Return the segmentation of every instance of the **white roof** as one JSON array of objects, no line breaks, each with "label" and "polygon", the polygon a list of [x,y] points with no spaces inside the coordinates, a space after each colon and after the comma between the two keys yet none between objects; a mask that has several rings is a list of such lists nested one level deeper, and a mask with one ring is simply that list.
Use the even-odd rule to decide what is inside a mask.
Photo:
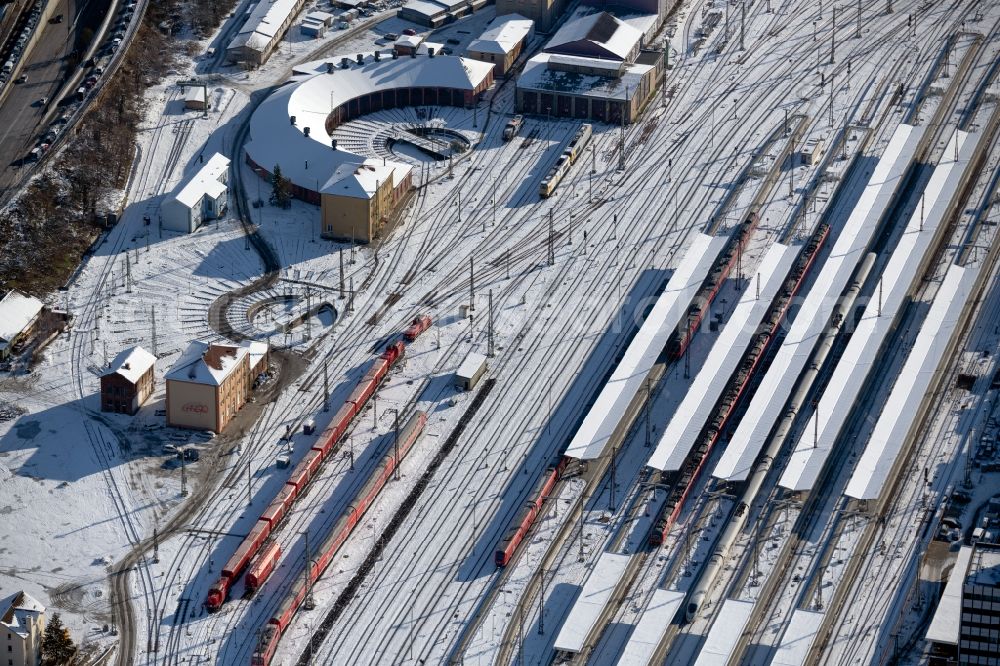
[{"label": "white roof", "polygon": [[900,449],[908,437],[919,412],[919,408],[952,337],[976,276],[976,272],[954,264],[948,270],[872,433],[845,491],[846,496],[858,499],[874,499],[879,497]]},{"label": "white roof", "polygon": [[[921,263],[942,220],[964,169],[954,169],[955,162],[939,164],[925,187],[924,220],[921,224],[921,206],[917,206],[881,276],[881,310],[877,293],[867,304],[863,317],[856,327],[819,401],[818,408],[813,414],[798,440],[780,481],[783,487],[798,491],[812,489],[875,363],[879,351],[890,332],[912,286],[919,278],[917,274]],[[946,152],[953,156],[955,137]],[[966,146],[973,146],[975,142],[966,142]]]},{"label": "white roof", "polygon": [[972,546],[962,546],[958,553],[957,558],[926,634],[926,641],[957,645],[960,637],[960,623],[962,604],[963,587],[973,551]]},{"label": "white roof", "polygon": [[793,613],[784,635],[772,661],[770,666],[804,666],[813,642],[824,618],[825,614],[797,609]]},{"label": "white roof", "polygon": [[565,620],[555,641],[554,648],[558,650],[577,653],[581,651],[589,635],[611,597],[631,558],[627,555],[604,552],[594,566],[580,594]]},{"label": "white roof", "polygon": [[706,278],[711,267],[727,240],[725,236],[715,237],[697,234],[653,307],[578,429],[566,452],[567,457],[583,459],[594,459],[600,456],[612,434],[622,419],[627,408],[663,350],[670,336],[687,314],[689,305]]},{"label": "white roof", "polygon": [[11,596],[6,598],[0,608],[0,626],[22,638],[28,637],[27,617],[31,616],[35,619],[46,610],[43,605],[23,590]]},{"label": "white roof", "polygon": [[743,631],[754,606],[753,602],[726,599],[710,630],[694,666],[726,666],[739,638]]},{"label": "white roof", "polygon": [[293,12],[297,10],[298,4],[302,0],[259,0],[237,35],[232,41],[228,48],[236,48],[246,45],[256,48],[261,49],[275,38],[282,26]]},{"label": "white roof", "polygon": [[838,237],[825,263],[815,270],[816,278],[798,311],[781,346],[755,392],[748,407],[713,472],[714,477],[732,480],[745,480],[776,419],[781,412],[818,339],[828,322],[833,309],[871,238],[911,159],[920,135],[912,126],[900,124]]},{"label": "white roof", "polygon": [[[222,384],[233,371],[238,368],[242,359],[249,354],[249,348],[225,344],[211,344],[200,341],[193,341],[166,375],[164,379],[218,386]],[[219,353],[219,365],[216,367],[206,362],[205,357],[212,347],[221,347],[232,353]]]},{"label": "white roof", "polygon": [[136,346],[121,351],[110,364],[104,375],[119,374],[128,381],[134,384],[155,364],[156,357],[140,346]]},{"label": "white roof", "polygon": [[[690,384],[679,406],[664,430],[659,442],[648,463],[652,467],[662,470],[678,470],[695,444],[702,430],[745,352],[754,338],[754,334],[770,307],[797,256],[799,250],[776,242],[766,253],[755,276],[751,276],[746,288],[729,319],[715,341],[704,364]],[[757,298],[757,280],[759,280],[760,296]]]},{"label": "white roof", "polygon": [[206,93],[205,89],[199,86],[188,86],[185,92],[184,98],[186,102],[191,101],[204,102],[205,100]]},{"label": "white roof", "polygon": [[486,364],[487,360],[485,356],[479,353],[471,352],[466,357],[459,367],[456,372],[457,377],[465,379],[471,379]]},{"label": "white roof", "polygon": [[468,51],[501,54],[508,54],[520,43],[530,35],[533,28],[533,21],[518,14],[511,14],[499,17],[494,20],[494,25],[484,32],[480,37],[469,44]]},{"label": "white roof", "polygon": [[368,199],[372,198],[380,185],[392,179],[393,171],[392,167],[372,164],[366,159],[366,163],[360,164],[343,163],[339,166],[322,187],[321,191],[325,194]]},{"label": "white roof", "polygon": [[448,11],[448,7],[437,3],[424,0],[411,0],[400,8],[425,16],[430,19],[432,19]]},{"label": "white roof", "polygon": [[320,11],[313,11],[306,14],[305,20],[317,21],[325,23],[333,20],[334,16],[328,12]]},{"label": "white roof", "polygon": [[666,631],[681,607],[686,594],[675,590],[656,589],[649,604],[643,612],[617,662],[618,666],[643,666],[649,663]]},{"label": "white roof", "polygon": [[264,342],[249,340],[245,340],[240,343],[240,347],[243,347],[247,349],[249,353],[249,362],[252,369],[263,357],[267,355],[268,349],[268,343]]},{"label": "white roof", "polygon": [[412,48],[417,48],[424,40],[424,35],[419,34],[411,35],[405,35],[401,35],[393,42],[394,46],[400,46]]},{"label": "white roof", "polygon": [[[604,99],[623,100],[627,97],[633,97],[645,74],[653,69],[653,65],[631,64],[585,57],[541,53],[528,60],[517,82],[517,88],[523,90],[536,90],[569,94]],[[606,71],[607,75],[587,74],[550,69],[549,63],[571,63],[580,66],[587,66]],[[621,76],[616,75],[621,70]]]},{"label": "white roof", "polygon": [[[460,89],[470,91],[481,85],[491,74],[493,64],[450,56],[392,58],[384,56],[378,62],[371,55],[364,57],[364,65],[357,65],[352,57],[349,69],[341,69],[339,57],[298,66],[295,71],[323,71],[280,88],[264,101],[253,114],[250,124],[250,139],[246,146],[247,153],[258,165],[270,171],[279,163],[283,175],[299,186],[315,190],[325,183],[339,166],[346,163],[356,165],[365,163],[368,157],[351,152],[331,147],[331,137],[326,130],[326,119],[332,107],[338,107],[355,98],[380,90],[415,87]],[[333,62],[336,66],[333,74],[326,74],[326,62]],[[310,136],[304,136],[304,127],[310,127]],[[296,119],[295,126],[289,121],[293,115]]]},{"label": "white roof", "polygon": [[207,195],[214,199],[218,197],[226,191],[226,185],[220,181],[229,168],[230,160],[220,153],[215,153],[204,164],[200,169],[179,185],[172,198],[189,208],[194,208],[200,205],[202,198]]},{"label": "white roof", "polygon": [[571,19],[565,23],[546,44],[544,48],[544,52],[559,52],[582,55],[590,55],[590,53],[574,53],[576,44],[583,43],[590,49],[596,47],[605,52],[605,56],[625,60],[643,37],[642,31],[620,20],[608,12],[597,12],[589,15]]},{"label": "white roof", "polygon": [[0,349],[4,349],[34,321],[42,311],[43,303],[34,297],[27,296],[15,290],[10,290],[0,302]]}]

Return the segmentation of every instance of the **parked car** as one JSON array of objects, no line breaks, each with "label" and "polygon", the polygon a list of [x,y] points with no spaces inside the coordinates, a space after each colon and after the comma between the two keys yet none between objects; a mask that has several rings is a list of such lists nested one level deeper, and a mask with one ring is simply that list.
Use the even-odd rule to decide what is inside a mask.
[{"label": "parked car", "polygon": [[51,18],[47,21],[51,24],[57,24],[62,23],[63,19],[63,14],[59,14],[55,16]]},{"label": "parked car", "polygon": [[414,36],[417,34],[416,30],[415,30],[411,28],[407,28],[403,30],[402,29],[402,34],[410,36]]},{"label": "parked car", "polygon": [[186,461],[198,461],[200,458],[200,454],[198,450],[193,448],[185,448],[183,451],[183,459]]},{"label": "parked car", "polygon": [[26,74],[22,74],[16,79],[16,83],[20,84],[27,83],[28,81],[28,75]]},{"label": "parked car", "polygon": [[171,444],[164,444],[162,448],[163,454],[168,455],[175,455],[178,453],[178,449],[175,445]]}]

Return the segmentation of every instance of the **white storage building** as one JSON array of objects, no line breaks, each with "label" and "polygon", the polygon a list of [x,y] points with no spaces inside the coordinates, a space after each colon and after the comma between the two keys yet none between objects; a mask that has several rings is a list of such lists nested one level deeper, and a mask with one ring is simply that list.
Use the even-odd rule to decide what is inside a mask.
[{"label": "white storage building", "polygon": [[161,205],[160,214],[163,228],[169,230],[190,233],[194,231],[204,220],[218,218],[224,213],[228,202],[228,172],[230,160],[217,152],[192,176],[185,180]]},{"label": "white storage building", "polygon": [[43,303],[34,297],[27,296],[15,290],[10,290],[0,302],[0,358],[7,358],[17,341],[29,334],[39,319],[43,309]]}]

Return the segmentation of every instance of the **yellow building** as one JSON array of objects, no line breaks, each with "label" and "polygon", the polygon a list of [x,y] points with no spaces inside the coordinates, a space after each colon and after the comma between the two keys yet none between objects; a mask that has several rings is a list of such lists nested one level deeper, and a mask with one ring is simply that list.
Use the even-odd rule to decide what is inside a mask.
[{"label": "yellow building", "polygon": [[166,375],[166,400],[167,422],[170,426],[221,432],[248,400],[251,382],[250,350],[244,346],[209,343],[194,341]]},{"label": "yellow building", "polygon": [[344,164],[337,168],[321,191],[321,234],[323,238],[369,243],[377,234],[382,224],[388,220],[397,203],[412,186],[412,171],[409,165],[368,160],[361,164]]},{"label": "yellow building", "polygon": [[533,32],[533,21],[517,14],[496,17],[489,28],[477,39],[472,41],[467,48],[467,53],[470,58],[494,64],[494,76],[502,76],[513,66]]}]

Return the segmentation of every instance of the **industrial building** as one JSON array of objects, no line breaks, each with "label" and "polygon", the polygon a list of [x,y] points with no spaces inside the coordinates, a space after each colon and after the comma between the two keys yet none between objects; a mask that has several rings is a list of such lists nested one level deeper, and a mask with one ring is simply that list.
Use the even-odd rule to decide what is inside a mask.
[{"label": "industrial building", "polygon": [[367,242],[376,235],[380,226],[410,190],[412,178],[408,164],[375,159],[338,148],[331,133],[342,123],[377,110],[417,105],[469,107],[493,84],[493,65],[475,60],[450,56],[415,55],[407,58],[375,53],[356,60],[320,61],[300,66],[294,71],[304,77],[296,83],[280,88],[259,106],[250,121],[250,139],[246,146],[246,160],[259,176],[268,180],[276,164],[290,183],[294,197],[322,206],[320,231],[324,237]]},{"label": "industrial building", "polygon": [[155,386],[154,374],[156,357],[140,346],[136,346],[120,352],[101,376],[101,410],[107,412],[135,414],[143,403],[153,394]]},{"label": "industrial building", "polygon": [[498,16],[509,14],[517,14],[533,21],[535,28],[544,33],[548,32],[556,23],[566,5],[565,0],[496,0],[496,12]]},{"label": "industrial building", "polygon": [[42,302],[36,298],[27,296],[15,290],[10,290],[0,302],[0,359],[7,359],[17,343],[27,338],[34,330],[41,316],[44,307]]},{"label": "industrial building", "polygon": [[239,344],[248,350],[249,358],[249,371],[251,382],[251,386],[254,387],[262,375],[264,375],[268,372],[270,356],[270,349],[268,343],[249,340],[245,340]]},{"label": "industrial building", "polygon": [[334,16],[330,13],[318,11],[308,13],[300,26],[300,30],[301,34],[315,38],[320,38],[324,36],[326,32],[333,24]]},{"label": "industrial building", "polygon": [[655,15],[637,16],[624,20],[603,11],[588,13],[593,9],[584,7],[579,9],[556,33],[545,46],[542,53],[529,60],[517,82],[516,101],[518,111],[525,113],[595,120],[612,123],[633,122],[652,95],[663,66],[662,51],[643,49],[643,41],[658,19]]},{"label": "industrial building", "polygon": [[229,159],[216,152],[200,169],[180,184],[176,190],[161,204],[160,213],[163,228],[168,230],[191,233],[205,220],[219,218],[224,214],[228,201],[228,171],[230,163]]},{"label": "industrial building", "polygon": [[1000,663],[1000,544],[976,543],[961,548],[926,635],[927,640],[931,643],[931,665],[957,664],[979,664],[995,666]]},{"label": "industrial building", "polygon": [[346,163],[337,168],[321,191],[321,237],[367,243],[371,241],[382,223],[386,221],[398,202],[412,188],[412,169],[408,164],[380,162],[373,160],[367,160],[360,165]]},{"label": "industrial building", "polygon": [[230,62],[243,64],[248,67],[256,67],[262,65],[270,56],[279,44],[281,39],[305,4],[305,0],[259,0],[250,13],[240,31],[227,47],[227,58]]},{"label": "industrial building", "polygon": [[3,653],[7,666],[38,666],[41,662],[41,645],[46,625],[45,610],[44,606],[24,591],[20,591],[0,601],[0,638],[6,645],[6,649]]},{"label": "industrial building", "polygon": [[165,377],[167,422],[169,426],[221,432],[248,400],[251,382],[250,350],[244,346],[196,341],[191,343]]},{"label": "industrial building", "polygon": [[509,70],[520,55],[533,33],[534,21],[517,14],[495,17],[490,26],[480,37],[469,44],[466,52],[470,58],[494,64],[494,76],[503,76]]},{"label": "industrial building", "polygon": [[487,0],[410,0],[398,10],[397,16],[402,19],[431,28],[436,28],[452,22],[481,8],[487,4]]}]

